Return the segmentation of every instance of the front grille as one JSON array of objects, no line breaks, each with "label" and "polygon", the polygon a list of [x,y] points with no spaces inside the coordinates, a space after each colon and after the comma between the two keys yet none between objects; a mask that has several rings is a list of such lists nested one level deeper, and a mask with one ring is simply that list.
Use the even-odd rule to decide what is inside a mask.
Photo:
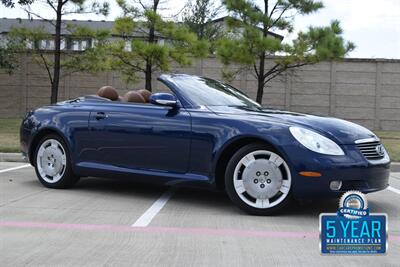
[{"label": "front grille", "polygon": [[[356,145],[359,149],[366,159],[371,160],[378,160],[384,158],[385,154],[383,147],[379,141],[374,141],[370,142],[360,143],[356,144]],[[378,147],[382,147],[380,151],[378,148]]]}]

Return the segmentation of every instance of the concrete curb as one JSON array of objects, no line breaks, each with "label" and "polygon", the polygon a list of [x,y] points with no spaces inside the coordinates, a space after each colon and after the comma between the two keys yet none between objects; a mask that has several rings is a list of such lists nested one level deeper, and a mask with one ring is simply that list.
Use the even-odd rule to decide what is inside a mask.
[{"label": "concrete curb", "polygon": [[391,165],[391,171],[394,172],[400,172],[400,162],[392,162]]},{"label": "concrete curb", "polygon": [[0,153],[0,162],[27,162],[27,160],[23,158],[21,153]]},{"label": "concrete curb", "polygon": [[[0,153],[0,162],[27,162],[27,160],[22,157],[22,154],[18,153]],[[394,172],[400,172],[400,162],[392,162],[391,165],[391,171]]]}]

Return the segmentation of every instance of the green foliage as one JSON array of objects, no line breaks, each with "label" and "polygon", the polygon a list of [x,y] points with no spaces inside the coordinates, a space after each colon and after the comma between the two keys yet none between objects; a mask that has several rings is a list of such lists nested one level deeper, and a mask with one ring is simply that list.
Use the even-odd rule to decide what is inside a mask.
[{"label": "green foliage", "polygon": [[[110,36],[110,31],[102,29],[94,30],[88,28],[69,24],[66,27],[69,32],[69,37],[75,40],[83,39],[88,40],[95,40],[97,46],[88,48],[84,51],[78,52],[66,52],[60,62],[61,69],[63,69],[62,77],[66,76],[74,72],[84,71],[92,73],[96,73],[100,71],[104,71],[110,69],[111,64],[108,56],[107,55],[108,51],[107,40]],[[52,56],[52,51],[42,50],[36,46],[37,42],[44,40],[50,40],[54,37],[42,28],[13,28],[9,34],[10,39],[13,43],[17,43],[20,45],[14,47],[13,53],[28,52],[32,55],[33,60],[48,71],[48,75],[52,78],[50,71],[54,66],[54,60]]]},{"label": "green foliage", "polygon": [[116,19],[113,33],[124,37],[123,40],[118,40],[109,44],[109,52],[111,60],[111,68],[122,73],[125,80],[132,83],[137,81],[140,74],[145,74],[146,78],[146,85],[147,89],[151,90],[151,86],[148,82],[151,78],[151,74],[157,71],[166,71],[170,70],[171,63],[175,62],[182,66],[191,65],[191,57],[203,57],[207,55],[208,47],[207,41],[201,40],[185,26],[164,20],[157,12],[158,4],[158,0],[150,1],[147,4],[142,2],[140,6],[131,5],[123,0],[116,1],[122,9],[124,14],[122,17]]},{"label": "green foliage", "polygon": [[194,1],[188,0],[187,5],[183,12],[182,18],[183,22],[188,28],[192,32],[196,34],[198,39],[203,40],[207,40],[210,42],[210,46],[211,52],[215,52],[215,41],[222,37],[223,33],[222,28],[222,24],[211,23],[220,13],[222,6],[219,5],[215,5],[214,1],[210,0],[198,0]]},{"label": "green foliage", "polygon": [[[22,28],[18,29],[14,29],[10,36],[24,45],[21,50],[26,49],[28,44],[31,44],[30,51],[37,62],[44,67],[47,72],[49,80],[51,84],[51,97],[50,102],[53,103],[57,102],[58,94],[58,89],[61,72],[63,67],[70,69],[70,72],[65,71],[63,75],[73,72],[87,69],[93,71],[101,69],[97,66],[90,67],[83,59],[77,59],[76,54],[62,63],[61,56],[61,33],[66,24],[62,21],[64,15],[88,13],[93,13],[107,15],[109,10],[109,5],[108,1],[100,2],[89,0],[48,0],[41,2],[54,12],[52,17],[56,19],[47,19],[41,16],[40,11],[32,10],[31,6],[36,0],[1,0],[4,6],[13,8],[17,3],[31,16],[37,17],[46,21],[55,29],[48,33],[42,29],[26,29]],[[79,38],[81,35],[87,38],[95,36],[100,39],[108,35],[105,31],[101,31],[93,33],[86,29],[80,28],[70,29],[67,25],[67,30],[74,31],[73,36]],[[54,40],[54,50],[43,51],[35,45],[42,40]],[[91,50],[84,56],[98,63],[101,59]]]},{"label": "green foliage", "polygon": [[93,47],[86,48],[85,50],[80,52],[66,53],[61,63],[62,68],[66,70],[65,74],[69,74],[72,72],[87,72],[95,74],[101,71],[105,71],[110,69],[111,64],[110,59],[108,55],[109,49],[107,40],[112,35],[108,30],[102,29],[93,30],[89,28],[80,26],[73,25],[69,25],[68,28],[70,32],[70,36],[76,40],[83,39],[87,40],[89,39],[95,42]]},{"label": "green foliage", "polygon": [[35,48],[39,41],[44,40],[52,39],[52,34],[48,33],[42,28],[17,28],[13,27],[8,35],[10,41],[19,44],[18,49],[14,50],[15,55],[22,52],[30,52],[32,56],[33,60],[41,66],[46,68],[48,72],[51,65],[51,59],[48,54]]},{"label": "green foliage", "polygon": [[0,69],[1,69],[5,70],[8,74],[12,74],[15,69],[19,66],[18,64],[18,60],[17,53],[19,46],[19,44],[14,42],[9,41],[4,45],[0,45]]},{"label": "green foliage", "polygon": [[30,4],[34,2],[34,0],[20,0],[16,1],[14,0],[1,0],[2,4],[7,7],[11,8],[15,7],[15,4],[23,5],[27,5]]},{"label": "green foliage", "polygon": [[[306,15],[317,11],[323,7],[322,2],[310,0],[278,0],[274,1],[264,0],[265,5],[261,6],[250,0],[225,0],[224,4],[232,17],[226,21],[230,30],[229,34],[218,42],[217,54],[223,64],[228,65],[234,63],[242,65],[244,69],[252,71],[258,82],[257,101],[261,103],[264,87],[271,80],[287,70],[314,63],[324,60],[334,60],[344,57],[347,53],[355,48],[353,43],[345,41],[341,35],[342,30],[338,21],[333,21],[329,26],[321,27],[309,27],[307,31],[299,32],[297,36],[292,43],[285,43],[270,32],[279,31],[293,32],[294,16],[299,15]],[[268,56],[275,56],[275,65],[269,69],[265,69],[265,61]],[[228,70],[224,70],[226,76]]]}]

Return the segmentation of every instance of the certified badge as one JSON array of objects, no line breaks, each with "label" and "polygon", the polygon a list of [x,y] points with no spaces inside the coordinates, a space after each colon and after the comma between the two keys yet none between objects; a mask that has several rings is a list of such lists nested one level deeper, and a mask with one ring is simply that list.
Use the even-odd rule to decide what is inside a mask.
[{"label": "certified badge", "polygon": [[328,213],[320,214],[320,248],[322,254],[385,254],[387,250],[387,214],[369,213],[367,198],[363,193],[356,191],[349,191],[342,196],[339,202],[339,207],[337,213]]}]

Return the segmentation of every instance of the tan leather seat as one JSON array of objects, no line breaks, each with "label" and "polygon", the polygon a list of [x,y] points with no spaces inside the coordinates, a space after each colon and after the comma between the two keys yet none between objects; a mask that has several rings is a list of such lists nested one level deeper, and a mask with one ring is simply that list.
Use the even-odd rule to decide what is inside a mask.
[{"label": "tan leather seat", "polygon": [[137,91],[142,95],[142,96],[147,104],[148,103],[150,102],[150,97],[152,94],[149,90],[145,89],[141,89]]},{"label": "tan leather seat", "polygon": [[118,93],[117,92],[115,88],[111,86],[104,86],[100,88],[97,93],[98,96],[109,99],[113,101],[115,101],[119,99]]},{"label": "tan leather seat", "polygon": [[123,96],[124,101],[128,102],[141,103],[146,103],[145,99],[143,97],[139,92],[135,91],[129,91]]}]

